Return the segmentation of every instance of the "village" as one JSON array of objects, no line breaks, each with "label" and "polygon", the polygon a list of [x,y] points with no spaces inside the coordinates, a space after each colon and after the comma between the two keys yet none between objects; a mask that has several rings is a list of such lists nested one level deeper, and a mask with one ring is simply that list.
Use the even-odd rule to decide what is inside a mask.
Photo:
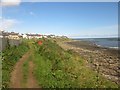
[{"label": "village", "polygon": [[50,34],[52,35],[46,35],[38,34],[34,34],[30,33],[22,34],[14,32],[6,32],[1,30],[0,33],[0,38],[5,38],[18,40],[23,38],[27,39],[31,39],[36,38],[36,39],[45,38],[68,38],[65,36],[57,36]]},{"label": "village", "polygon": [[10,46],[15,46],[13,45],[18,46],[22,41],[22,39],[35,39],[48,38],[46,39],[55,38],[59,38],[57,39],[62,38],[68,38],[65,36],[56,36],[52,34],[51,35],[47,35],[37,34],[29,33],[23,34],[22,32],[22,34],[15,32],[8,32],[1,30],[0,31],[0,52],[5,49],[9,42]]}]

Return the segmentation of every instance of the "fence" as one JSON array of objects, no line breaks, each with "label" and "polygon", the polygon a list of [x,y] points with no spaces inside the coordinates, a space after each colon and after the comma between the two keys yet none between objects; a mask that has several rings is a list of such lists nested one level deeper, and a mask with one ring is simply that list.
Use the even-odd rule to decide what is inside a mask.
[{"label": "fence", "polygon": [[18,46],[21,42],[21,40],[10,39],[6,38],[0,38],[0,52],[6,48],[8,44],[11,46],[15,46],[13,45]]}]

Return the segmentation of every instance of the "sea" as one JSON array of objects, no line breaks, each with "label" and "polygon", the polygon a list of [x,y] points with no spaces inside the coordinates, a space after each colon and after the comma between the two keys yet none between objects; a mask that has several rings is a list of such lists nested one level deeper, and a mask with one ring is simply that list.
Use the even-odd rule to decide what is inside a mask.
[{"label": "sea", "polygon": [[87,41],[91,42],[95,44],[100,47],[110,48],[114,48],[118,49],[120,44],[120,39],[116,38],[74,38],[74,40]]}]

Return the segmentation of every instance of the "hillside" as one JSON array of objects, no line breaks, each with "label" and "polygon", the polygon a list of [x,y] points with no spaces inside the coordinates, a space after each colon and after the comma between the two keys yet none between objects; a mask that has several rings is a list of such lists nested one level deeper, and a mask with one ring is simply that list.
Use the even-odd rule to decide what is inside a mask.
[{"label": "hillside", "polygon": [[43,39],[43,44],[41,45],[34,44],[34,48],[36,48],[34,54],[35,59],[34,62],[36,66],[35,71],[35,75],[39,83],[42,87],[49,88],[71,88],[69,87],[76,88],[105,88],[109,87],[113,88],[118,86],[114,83],[106,79],[88,67],[86,61],[82,58],[76,53],[70,50],[66,51],[59,46],[54,40],[51,40]]},{"label": "hillside", "polygon": [[[30,54],[28,54],[26,59],[22,61],[22,62],[20,65],[21,69],[22,76],[21,77],[22,79],[20,88],[30,88],[29,83],[31,79],[30,78],[31,72],[33,72],[33,74],[32,76],[34,81],[36,79],[37,84],[42,88],[115,88],[119,87],[115,83],[108,80],[97,73],[91,69],[87,66],[87,61],[80,56],[76,53],[71,50],[65,50],[58,45],[55,40],[51,39],[46,39],[42,38],[44,39],[34,40],[27,40],[26,43],[26,45],[30,46],[27,49],[25,45],[24,48],[20,48],[20,50],[12,49],[14,50],[10,52],[13,53],[14,51],[14,57],[17,57],[20,51],[23,52],[22,50],[24,50],[24,53],[29,49]],[[11,82],[7,82],[8,79],[9,81],[11,76],[10,72],[14,72],[16,68],[14,68],[17,61],[19,63],[20,61],[21,63],[21,59],[17,58],[14,59],[12,55],[8,51],[4,51],[4,57],[6,57],[3,62],[4,63],[3,68],[3,85],[5,88],[9,87],[10,83]],[[11,64],[8,64],[11,57],[12,60],[9,62],[15,62],[16,63]],[[11,69],[5,69],[6,65],[9,68],[13,68]],[[30,62],[34,64],[31,66]],[[23,55],[23,53],[19,55]],[[20,47],[19,45],[17,48]],[[32,69],[29,68],[32,67]],[[20,81],[15,81],[18,82]],[[9,60],[8,58],[9,56]]]}]

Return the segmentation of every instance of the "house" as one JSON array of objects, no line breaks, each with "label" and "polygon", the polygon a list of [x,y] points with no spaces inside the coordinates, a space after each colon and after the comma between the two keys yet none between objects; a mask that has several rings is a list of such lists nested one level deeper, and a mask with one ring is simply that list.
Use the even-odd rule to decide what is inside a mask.
[{"label": "house", "polygon": [[20,39],[19,33],[11,32],[9,33],[8,34],[8,38],[11,39],[18,39],[16,40]]},{"label": "house", "polygon": [[61,36],[61,38],[66,38],[67,39],[69,37],[65,36]]},{"label": "house", "polygon": [[55,38],[55,35],[49,35],[46,37],[51,38]]},{"label": "house", "polygon": [[8,32],[0,31],[0,38],[8,38]]},{"label": "house", "polygon": [[38,38],[42,38],[42,35],[38,34],[35,34],[35,38],[40,39]]},{"label": "house", "polygon": [[22,37],[27,39],[27,35],[26,34],[22,34]]},{"label": "house", "polygon": [[23,36],[19,34],[18,37],[19,35],[19,39],[23,38]]},{"label": "house", "polygon": [[44,38],[45,38],[49,37],[46,35],[41,36]]},{"label": "house", "polygon": [[12,32],[8,32],[0,31],[0,38],[5,38],[12,39],[16,39],[17,40],[21,38],[21,34],[20,36],[19,33]]},{"label": "house", "polygon": [[27,39],[31,39],[36,38],[37,39],[42,38],[42,35],[38,34],[26,34],[27,36],[26,35]]}]

